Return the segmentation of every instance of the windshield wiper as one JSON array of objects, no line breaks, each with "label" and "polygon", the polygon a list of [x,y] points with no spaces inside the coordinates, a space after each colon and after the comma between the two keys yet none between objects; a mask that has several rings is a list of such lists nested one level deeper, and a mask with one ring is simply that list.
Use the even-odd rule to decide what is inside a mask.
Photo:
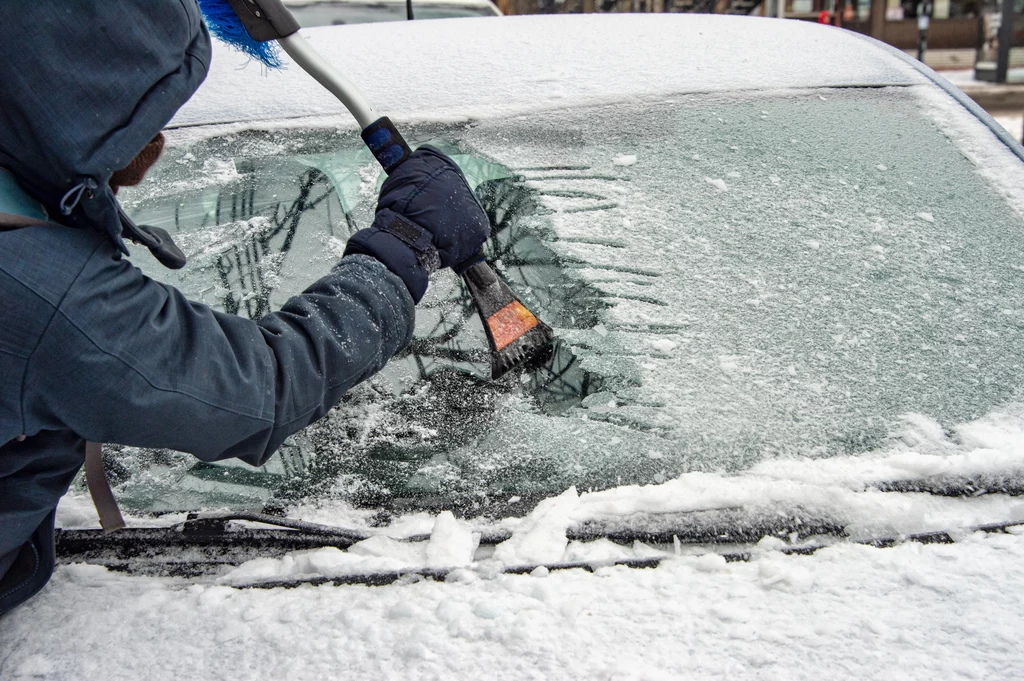
[{"label": "windshield wiper", "polygon": [[[375,534],[255,513],[225,513],[221,514],[194,514],[186,522],[166,528],[132,528],[106,534],[101,530],[56,530],[57,563],[88,562],[127,573],[194,578],[215,575],[255,558],[276,558],[295,551],[305,551],[331,547],[343,550]],[[718,535],[704,528],[696,532],[684,525],[678,526],[663,543],[651,541],[665,536],[643,531],[599,535],[625,545],[637,540],[661,544],[667,552],[663,556],[593,561],[502,566],[485,564],[478,569],[485,574],[524,574],[539,568],[558,570],[581,568],[591,571],[602,566],[615,565],[637,568],[654,567],[678,554],[703,548],[723,556],[727,562],[749,561],[754,553],[748,546],[765,536],[789,536],[793,543],[778,550],[785,555],[806,555],[842,542],[886,548],[908,541],[923,543],[954,543],[954,536],[975,532],[1005,532],[1011,527],[1024,525],[1024,521],[1011,521],[915,534],[851,539],[842,527],[822,525],[815,527],[798,519],[798,525],[782,526],[777,522]],[[414,567],[402,570],[348,574],[336,576],[298,575],[292,578],[229,585],[240,588],[294,587],[300,584],[353,584],[382,585],[404,580],[443,579],[464,568]],[[511,536],[506,530],[482,532],[480,546],[494,546]],[[600,538],[582,527],[567,532],[567,538],[586,541]],[[232,520],[271,525],[273,529],[231,526]],[[397,540],[411,543],[428,542],[429,535],[419,535]]]}]

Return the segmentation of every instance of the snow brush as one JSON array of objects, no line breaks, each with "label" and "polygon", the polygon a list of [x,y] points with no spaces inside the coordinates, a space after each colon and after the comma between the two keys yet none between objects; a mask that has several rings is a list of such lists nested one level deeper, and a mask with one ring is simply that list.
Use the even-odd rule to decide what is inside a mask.
[{"label": "snow brush", "polygon": [[[411,149],[388,117],[377,114],[354,85],[316,51],[298,32],[300,26],[281,0],[197,0],[212,34],[272,68],[282,67],[278,53],[268,41],[276,41],[299,66],[339,99],[354,117],[362,130],[361,137],[387,174],[391,174],[411,153]],[[539,366],[548,359],[552,351],[553,331],[524,306],[485,261],[470,266],[462,275],[483,321],[490,349],[492,379],[498,379],[517,365]]]}]

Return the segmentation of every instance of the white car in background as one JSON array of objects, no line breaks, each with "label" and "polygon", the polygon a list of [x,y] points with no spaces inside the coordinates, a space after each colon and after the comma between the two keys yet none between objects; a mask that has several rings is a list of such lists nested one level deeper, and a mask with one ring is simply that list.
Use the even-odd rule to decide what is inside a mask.
[{"label": "white car in background", "polygon": [[[310,27],[409,20],[406,0],[287,0],[285,4],[301,26]],[[501,11],[489,0],[414,0],[412,4],[414,20],[450,18],[503,16]]]},{"label": "white car in background", "polygon": [[[549,365],[496,383],[486,380],[484,334],[457,277],[438,275],[417,312],[417,339],[378,376],[353,390],[331,415],[291,440],[265,468],[200,463],[179,453],[111,447],[108,465],[131,529],[100,536],[80,485],[60,505],[56,577],[38,597],[0,622],[0,676],[59,678],[821,678],[1014,678],[1022,616],[1024,491],[1024,149],[965,96],[917,61],[861,35],[802,22],[709,15],[590,15],[370,25],[307,30],[305,34],[413,144],[434,143],[460,163],[494,223],[488,258],[526,304],[555,329],[559,345]],[[185,270],[168,272],[138,249],[132,258],[144,271],[221,310],[259,318],[329,269],[352,232],[370,223],[381,175],[346,111],[297,67],[268,73],[219,48],[208,81],[168,126],[166,152],[144,184],[121,196],[134,220],[166,228],[190,258]]]}]

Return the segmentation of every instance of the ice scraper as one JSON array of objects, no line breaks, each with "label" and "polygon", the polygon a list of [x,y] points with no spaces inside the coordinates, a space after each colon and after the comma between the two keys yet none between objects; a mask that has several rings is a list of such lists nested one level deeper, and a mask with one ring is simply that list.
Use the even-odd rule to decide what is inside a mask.
[{"label": "ice scraper", "polygon": [[[390,173],[410,155],[411,149],[389,119],[376,113],[355,86],[308,44],[298,32],[300,26],[281,0],[198,0],[211,32],[272,68],[280,66],[276,51],[268,43],[275,40],[299,66],[339,99],[355,118],[362,130],[361,136],[386,173]],[[517,365],[544,362],[552,350],[553,331],[525,307],[484,261],[467,269],[463,277],[483,321],[490,348],[492,378],[498,378]]]}]

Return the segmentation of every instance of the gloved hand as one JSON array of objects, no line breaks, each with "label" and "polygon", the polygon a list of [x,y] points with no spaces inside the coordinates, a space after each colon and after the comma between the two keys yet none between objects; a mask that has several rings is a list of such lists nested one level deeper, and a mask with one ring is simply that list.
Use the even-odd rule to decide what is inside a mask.
[{"label": "gloved hand", "polygon": [[483,259],[480,248],[490,233],[489,221],[458,166],[450,158],[431,146],[421,146],[383,182],[374,223],[369,228],[358,231],[348,240],[345,255],[356,253],[369,255],[379,260],[392,272],[402,278],[417,304],[426,292],[429,274],[442,267],[451,267],[459,274]]}]

